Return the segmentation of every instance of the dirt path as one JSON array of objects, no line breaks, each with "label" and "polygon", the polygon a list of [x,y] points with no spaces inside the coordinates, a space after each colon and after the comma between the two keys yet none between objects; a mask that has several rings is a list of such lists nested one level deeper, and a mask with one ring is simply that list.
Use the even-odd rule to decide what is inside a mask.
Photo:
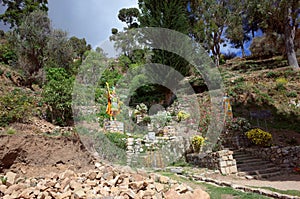
[{"label": "dirt path", "polygon": [[265,180],[258,180],[254,179],[248,180],[249,179],[244,179],[235,175],[221,176],[223,175],[217,174],[211,174],[206,176],[217,180],[231,182],[232,184],[243,185],[253,187],[269,187],[281,190],[295,190],[300,191],[300,175],[294,174],[285,175],[272,177]]}]

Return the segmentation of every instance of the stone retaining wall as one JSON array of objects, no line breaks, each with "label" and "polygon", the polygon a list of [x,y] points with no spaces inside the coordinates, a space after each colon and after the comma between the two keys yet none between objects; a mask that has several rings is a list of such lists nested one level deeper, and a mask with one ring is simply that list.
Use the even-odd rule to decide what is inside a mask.
[{"label": "stone retaining wall", "polygon": [[277,165],[281,166],[281,168],[286,169],[296,167],[300,165],[300,146],[292,146],[286,147],[272,146],[274,147],[266,148],[246,148],[243,150],[255,156],[272,162],[276,164]]},{"label": "stone retaining wall", "polygon": [[[150,140],[147,134],[143,139],[141,138],[137,138],[129,137],[127,140],[127,165],[134,165],[142,163],[146,167],[151,165],[154,167],[164,167],[169,163],[174,162],[181,158],[189,147],[190,146],[189,139],[185,138],[181,136],[167,137],[156,137]],[[147,162],[143,161],[142,158],[147,159]]]},{"label": "stone retaining wall", "polygon": [[188,154],[187,156],[187,160],[188,162],[198,166],[207,168],[212,169],[217,169],[223,174],[230,174],[237,173],[237,170],[236,161],[233,157],[233,151],[227,150],[223,150],[221,151],[213,152],[205,154]]},{"label": "stone retaining wall", "polygon": [[123,122],[115,121],[108,121],[104,122],[104,127],[105,131],[111,132],[115,132],[124,133],[124,124]]}]

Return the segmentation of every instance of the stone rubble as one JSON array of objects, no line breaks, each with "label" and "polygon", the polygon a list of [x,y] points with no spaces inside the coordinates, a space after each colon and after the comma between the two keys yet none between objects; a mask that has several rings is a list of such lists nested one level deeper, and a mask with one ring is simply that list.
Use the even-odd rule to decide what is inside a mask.
[{"label": "stone rubble", "polygon": [[77,173],[71,170],[67,170],[61,173],[49,173],[46,177],[27,178],[18,176],[16,173],[8,172],[3,176],[1,176],[0,189],[0,198],[6,199],[21,198],[27,199],[31,198],[46,199],[79,199],[83,198],[92,199],[100,198],[131,199],[201,199],[209,199],[210,197],[207,193],[202,190],[198,189],[193,190],[191,187],[173,180],[168,177],[153,173],[149,174],[145,171],[140,169],[134,171],[129,167],[116,167],[106,164],[97,162],[94,169],[84,173]]}]

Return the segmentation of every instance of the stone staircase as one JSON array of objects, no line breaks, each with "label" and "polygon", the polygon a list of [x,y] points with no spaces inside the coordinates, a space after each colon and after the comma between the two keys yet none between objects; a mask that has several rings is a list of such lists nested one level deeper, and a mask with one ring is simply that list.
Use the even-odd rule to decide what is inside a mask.
[{"label": "stone staircase", "polygon": [[281,168],[271,162],[263,160],[259,158],[253,156],[241,150],[234,150],[233,155],[234,159],[235,159],[237,164],[238,174],[239,176],[243,176],[250,179],[257,179],[268,178],[274,176],[281,175]]}]

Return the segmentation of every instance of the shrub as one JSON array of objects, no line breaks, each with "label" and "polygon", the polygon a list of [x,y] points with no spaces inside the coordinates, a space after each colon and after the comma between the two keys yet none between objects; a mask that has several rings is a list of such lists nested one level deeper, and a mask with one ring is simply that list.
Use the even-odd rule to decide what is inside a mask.
[{"label": "shrub", "polygon": [[179,111],[177,115],[177,118],[178,122],[188,119],[190,116],[190,114],[189,114],[184,111]]},{"label": "shrub", "polygon": [[293,91],[290,92],[286,94],[288,95],[285,96],[290,97],[292,98],[297,97],[297,92]]},{"label": "shrub", "polygon": [[111,133],[113,132],[105,134],[108,139],[118,147],[122,149],[126,150],[127,146],[127,138],[128,136],[124,134],[120,133]]},{"label": "shrub", "polygon": [[285,90],[286,89],[285,86],[288,82],[286,78],[280,77],[281,78],[277,78],[276,81],[276,90],[280,90],[278,91],[282,90]]},{"label": "shrub", "polygon": [[253,129],[247,132],[246,131],[246,136],[250,141],[256,145],[263,146],[270,146],[270,143],[272,139],[272,135],[269,133],[262,130],[258,128],[254,129]]},{"label": "shrub", "polygon": [[269,71],[268,73],[267,71],[266,77],[269,78],[273,78],[278,77],[278,72],[273,71]]},{"label": "shrub", "polygon": [[12,128],[9,128],[6,132],[7,134],[12,135],[16,133],[16,130]]},{"label": "shrub", "polygon": [[25,122],[29,117],[33,115],[34,111],[34,101],[32,97],[28,96],[29,95],[25,92],[19,89],[16,89],[10,92],[9,92],[5,95],[0,96],[0,126],[5,126],[9,124],[9,123],[18,122]]},{"label": "shrub", "polygon": [[236,117],[238,118],[234,118],[230,120],[226,121],[225,127],[227,131],[232,132],[245,132],[249,130],[250,130],[251,126],[250,122],[246,119],[241,117]]},{"label": "shrub", "polygon": [[199,152],[201,148],[204,144],[205,142],[205,138],[199,135],[196,135],[192,137],[192,146],[195,152]]},{"label": "shrub", "polygon": [[71,107],[72,101],[72,96],[74,77],[70,77],[64,68],[49,68],[47,71],[47,82],[44,86],[42,96],[43,94],[43,100],[47,105],[47,117],[53,122],[59,125],[66,125],[68,121],[72,119],[72,111]]}]

